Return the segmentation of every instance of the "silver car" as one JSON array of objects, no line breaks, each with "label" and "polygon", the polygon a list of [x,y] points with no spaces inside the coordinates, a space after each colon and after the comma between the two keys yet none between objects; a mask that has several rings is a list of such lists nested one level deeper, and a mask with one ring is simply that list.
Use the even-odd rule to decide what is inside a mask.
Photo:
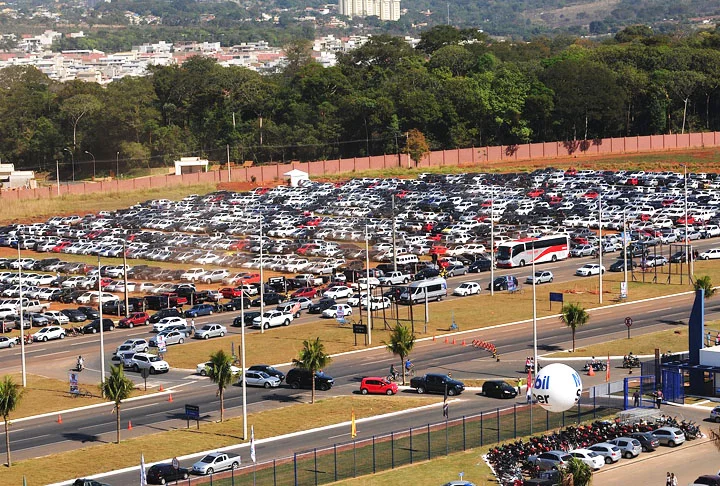
[{"label": "silver car", "polygon": [[194,338],[199,339],[208,339],[214,337],[223,337],[227,332],[226,327],[216,323],[214,324],[206,324],[200,329],[195,332]]},{"label": "silver car", "polygon": [[[280,379],[274,376],[271,376],[266,373],[262,371],[246,371],[244,376],[245,381],[248,386],[258,386],[266,388],[277,387],[280,385]],[[238,382],[241,383],[242,379]]]},{"label": "silver car", "polygon": [[572,459],[571,455],[564,451],[556,450],[544,452],[538,455],[532,455],[528,457],[528,461],[536,465],[542,470],[549,470],[558,468],[558,466],[565,464]]},{"label": "silver car", "polygon": [[640,442],[636,439],[627,437],[620,437],[608,441],[608,443],[615,445],[619,447],[624,457],[629,459],[638,456],[642,451],[642,446]]},{"label": "silver car", "polygon": [[684,443],[686,439],[682,430],[678,428],[674,427],[662,427],[652,432],[653,436],[657,438],[661,445],[667,445],[671,447]]}]

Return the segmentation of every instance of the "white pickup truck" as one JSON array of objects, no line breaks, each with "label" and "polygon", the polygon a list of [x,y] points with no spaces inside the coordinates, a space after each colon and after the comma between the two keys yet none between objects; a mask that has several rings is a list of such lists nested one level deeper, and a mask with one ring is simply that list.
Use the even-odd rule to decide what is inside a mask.
[{"label": "white pickup truck", "polygon": [[397,271],[393,271],[382,277],[378,278],[380,285],[384,286],[389,285],[396,285],[407,284],[412,279],[411,275]]},{"label": "white pickup truck", "polygon": [[294,280],[301,282],[305,282],[306,286],[321,286],[324,282],[322,277],[319,277],[309,273],[305,274],[301,274],[295,275]]},{"label": "white pickup truck", "polygon": [[352,288],[360,290],[365,289],[366,291],[369,283],[370,289],[373,289],[381,284],[380,280],[376,277],[371,276],[369,279],[365,278],[359,278],[356,282],[351,285]]},{"label": "white pickup truck", "polygon": [[290,313],[277,310],[272,310],[270,311],[266,311],[264,314],[253,319],[253,327],[258,328],[267,329],[271,327],[288,326],[295,317]]}]

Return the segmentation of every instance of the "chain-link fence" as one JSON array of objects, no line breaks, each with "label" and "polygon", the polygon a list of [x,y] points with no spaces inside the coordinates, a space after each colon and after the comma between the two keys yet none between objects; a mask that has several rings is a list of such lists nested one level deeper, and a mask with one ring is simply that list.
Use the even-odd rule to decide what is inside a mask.
[{"label": "chain-link fence", "polygon": [[550,413],[535,405],[520,404],[443,421],[325,447],[298,452],[290,456],[243,466],[237,470],[200,478],[194,477],[177,484],[215,484],[225,486],[268,485],[279,486],[294,485],[299,486],[318,485],[361,476],[427,460],[472,448],[485,446],[582,422],[615,415],[622,408],[622,398],[609,400],[603,399],[601,405],[597,405],[599,398],[585,393],[577,407],[562,413]]}]

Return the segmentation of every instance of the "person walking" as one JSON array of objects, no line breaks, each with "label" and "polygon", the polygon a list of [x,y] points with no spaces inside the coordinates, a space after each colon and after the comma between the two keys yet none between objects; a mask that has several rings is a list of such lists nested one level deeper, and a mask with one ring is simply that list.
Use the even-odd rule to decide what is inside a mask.
[{"label": "person walking", "polygon": [[522,382],[522,378],[518,378],[517,381],[517,392],[519,396],[521,394]]},{"label": "person walking", "polygon": [[196,332],[195,318],[191,319],[191,336],[194,336]]},{"label": "person walking", "polygon": [[674,473],[671,473],[671,486],[678,486],[678,482],[677,478]]},{"label": "person walking", "polygon": [[663,393],[661,389],[658,389],[656,393],[656,404],[658,409],[662,408],[661,407],[662,401],[664,397],[663,398]]},{"label": "person walking", "polygon": [[639,407],[640,397],[639,392],[636,390],[633,395],[633,405],[635,408]]},{"label": "person walking", "polygon": [[666,486],[671,486],[672,484],[671,474],[672,473],[668,472],[666,474]]}]

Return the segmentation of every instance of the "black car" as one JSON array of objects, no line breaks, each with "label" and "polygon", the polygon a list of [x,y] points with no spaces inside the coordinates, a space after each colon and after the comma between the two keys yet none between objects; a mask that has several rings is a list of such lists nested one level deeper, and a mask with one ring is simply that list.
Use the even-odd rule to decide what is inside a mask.
[{"label": "black car", "polygon": [[440,272],[437,268],[430,267],[426,267],[418,271],[414,276],[414,280],[418,281],[433,278],[438,276]]},{"label": "black car", "polygon": [[241,322],[244,317],[244,322],[245,326],[253,326],[253,320],[257,317],[259,317],[261,313],[258,311],[244,311],[244,315],[238,316],[233,320],[232,326],[237,327],[241,327]]},{"label": "black car", "polygon": [[164,484],[178,480],[186,480],[189,476],[189,470],[186,468],[180,467],[176,470],[171,463],[159,463],[161,464],[156,464],[150,467],[146,475],[147,482],[150,484]]},{"label": "black car", "polygon": [[[625,265],[625,260],[621,259],[611,264],[608,271],[615,272],[619,272],[624,271]],[[632,271],[633,268],[637,268],[638,266],[637,262],[629,259],[627,261],[627,268]]]},{"label": "black car", "polygon": [[236,311],[242,308],[247,309],[251,306],[251,300],[246,297],[235,297],[227,303],[223,305],[224,311]]},{"label": "black car", "polygon": [[154,314],[150,316],[149,321],[150,324],[154,324],[158,322],[162,319],[166,317],[184,317],[181,311],[175,308],[163,308]]},{"label": "black car", "polygon": [[70,322],[82,322],[88,320],[86,314],[77,309],[64,309],[60,312],[67,316]]},{"label": "black car", "polygon": [[110,486],[106,483],[102,483],[95,480],[89,479],[77,479],[73,482],[73,486]]},{"label": "black car", "polygon": [[670,256],[670,260],[669,258],[670,263],[685,263],[687,259],[687,255],[686,251],[679,251]]},{"label": "black car", "polygon": [[[507,290],[508,288],[508,281],[506,276],[502,276],[495,278],[492,284],[494,290],[498,291]],[[515,288],[518,288],[518,281],[516,277],[510,276],[513,282]],[[487,290],[490,290],[490,284],[487,285]]]},{"label": "black car", "polygon": [[383,293],[383,297],[387,297],[391,302],[395,302],[399,300],[400,296],[407,288],[403,286],[391,286],[390,289]]},{"label": "black car", "polygon": [[319,314],[333,305],[337,303],[333,298],[322,297],[318,302],[311,304],[308,308],[307,312],[311,314]]},{"label": "black car", "polygon": [[481,258],[474,261],[470,264],[468,268],[468,272],[473,273],[477,273],[486,271],[490,271],[491,267],[491,261],[488,259]]},{"label": "black car", "polygon": [[281,382],[285,380],[285,374],[269,365],[254,365],[248,368],[249,371],[262,371],[268,374],[268,375],[277,377]]},{"label": "black car", "polygon": [[[83,326],[82,331],[84,335],[90,333],[94,334],[99,332],[100,328],[100,319],[95,319],[90,323]],[[111,331],[115,328],[115,324],[112,320],[107,318],[103,318],[103,331]]]},{"label": "black car", "polygon": [[446,375],[434,373],[429,373],[420,377],[413,377],[410,382],[410,387],[415,389],[419,394],[428,393],[439,393],[451,396],[458,395],[464,391],[465,387],[463,383],[457,380],[455,380]]},{"label": "black car", "polygon": [[[263,297],[265,305],[276,305],[281,303],[286,300],[285,296],[278,293],[272,292],[270,293],[265,293]],[[261,306],[261,299],[257,298],[252,301],[252,306],[257,307]]]},{"label": "black car", "polygon": [[656,450],[659,446],[659,440],[650,432],[634,432],[630,434],[629,433],[629,437],[636,439],[640,442],[643,452],[648,452]]},{"label": "black car", "polygon": [[501,380],[488,380],[483,383],[482,390],[482,394],[488,397],[501,398],[501,399],[510,398],[515,398],[518,393],[516,389],[506,382]]},{"label": "black car", "polygon": [[[288,373],[286,377],[286,383],[294,389],[303,388],[312,388],[312,371],[301,368],[293,368]],[[331,389],[334,383],[334,379],[321,371],[315,372],[315,388],[318,390],[325,391]]]},{"label": "black car", "polygon": [[76,309],[84,313],[88,319],[97,319],[100,317],[99,312],[98,310],[92,307],[86,306],[80,306]]}]

